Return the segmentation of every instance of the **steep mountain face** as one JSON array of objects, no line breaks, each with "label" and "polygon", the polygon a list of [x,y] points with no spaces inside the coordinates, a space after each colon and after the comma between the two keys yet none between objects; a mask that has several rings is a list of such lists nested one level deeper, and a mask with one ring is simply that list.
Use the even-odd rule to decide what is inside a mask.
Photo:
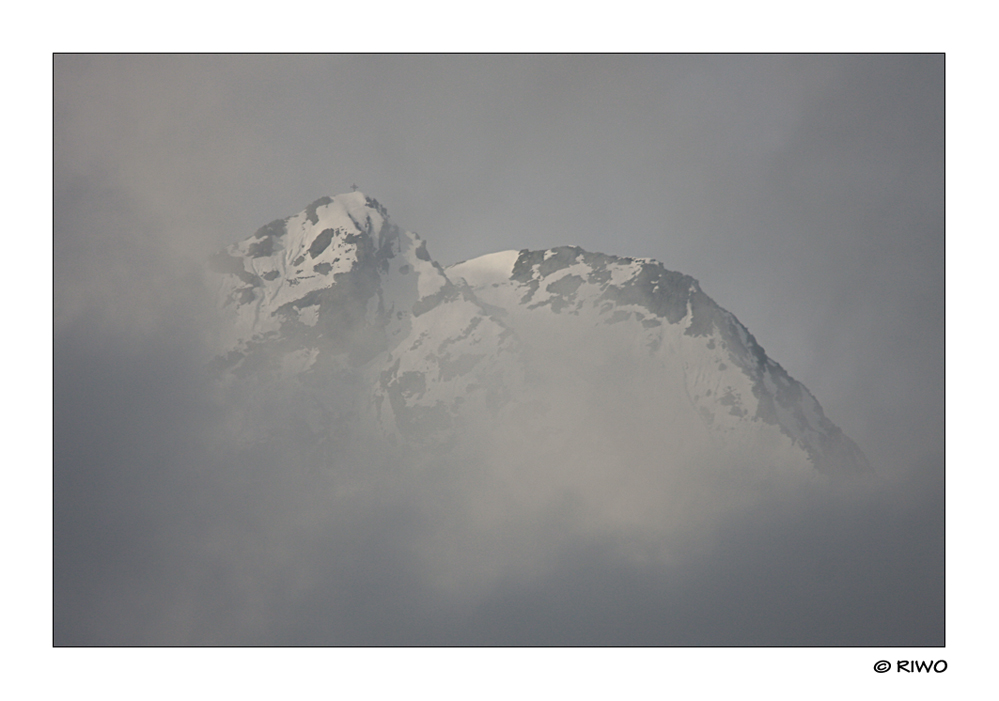
[{"label": "steep mountain face", "polygon": [[738,320],[703,293],[696,280],[648,259],[617,258],[572,247],[494,253],[444,269],[433,260],[419,235],[396,228],[379,202],[358,192],[317,200],[299,214],[270,224],[212,258],[212,268],[221,275],[219,298],[227,318],[226,349],[215,365],[230,383],[254,384],[267,397],[282,394],[297,414],[301,441],[335,442],[348,434],[373,432],[414,446],[454,447],[469,437],[492,433],[554,453],[584,443],[608,451],[642,442],[641,435],[655,435],[658,449],[679,459],[686,455],[753,456],[753,463],[829,473],[860,472],[870,470],[859,448],[825,417],[816,399],[767,355]]},{"label": "steep mountain face", "polygon": [[213,256],[212,269],[223,274],[219,292],[223,310],[229,321],[227,344],[232,348],[215,363],[228,377],[266,384],[268,389],[290,383],[296,390],[290,400],[310,409],[302,431],[317,441],[358,426],[420,444],[449,443],[467,413],[499,411],[502,393],[517,385],[516,342],[510,329],[483,308],[469,291],[457,288],[430,255],[419,236],[394,226],[379,202],[356,192],[318,200],[297,215],[270,223],[249,238]]},{"label": "steep mountain face", "polygon": [[[505,251],[458,264],[446,271],[453,278],[461,278],[484,303],[508,311],[507,324],[531,338],[556,340],[575,337],[578,348],[597,346],[616,360],[640,370],[641,382],[659,383],[673,390],[666,404],[680,403],[694,411],[701,420],[700,428],[717,443],[739,450],[755,450],[767,439],[774,446],[782,444],[785,451],[803,451],[814,466],[822,472],[868,471],[866,460],[856,445],[826,418],[813,395],[767,355],[739,320],[711,300],[692,277],[668,270],[655,260],[623,258],[588,252],[576,247],[560,247],[544,251]],[[598,373],[607,369],[591,363],[590,372]]]}]

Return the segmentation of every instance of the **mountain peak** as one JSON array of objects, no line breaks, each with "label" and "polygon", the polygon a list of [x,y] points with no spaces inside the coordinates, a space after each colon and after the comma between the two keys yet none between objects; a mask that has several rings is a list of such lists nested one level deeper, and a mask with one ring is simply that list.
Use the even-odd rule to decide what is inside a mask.
[{"label": "mountain peak", "polygon": [[629,258],[589,252],[573,245],[541,250],[506,251],[459,263],[446,269],[451,278],[461,278],[485,305],[507,310],[506,322],[515,330],[533,338],[553,337],[570,338],[581,328],[587,329],[583,343],[595,342],[602,335],[601,343],[618,357],[626,357],[637,346],[651,356],[660,358],[663,366],[679,367],[684,397],[698,411],[709,435],[719,436],[733,445],[751,445],[763,427],[774,427],[798,449],[803,451],[816,469],[828,473],[869,471],[869,465],[859,448],[827,419],[812,394],[766,354],[753,335],[732,315],[703,292],[695,278],[669,270],[652,258]]},{"label": "mountain peak", "polygon": [[[769,358],[746,328],[702,291],[696,280],[648,258],[629,258],[590,252],[577,246],[501,251],[443,268],[432,259],[421,237],[392,225],[382,204],[357,191],[318,199],[300,213],[271,223],[217,255],[212,266],[223,275],[219,297],[231,320],[230,350],[221,365],[237,375],[268,373],[275,377],[308,378],[312,401],[327,407],[334,377],[355,376],[354,387],[367,387],[350,412],[414,443],[451,444],[473,423],[488,425],[504,416],[533,415],[557,396],[575,397],[562,412],[546,410],[534,422],[556,435],[570,435],[587,421],[574,412],[592,396],[575,388],[591,386],[626,403],[645,395],[641,421],[649,423],[649,431],[675,431],[679,441],[765,454],[764,462],[811,466],[828,474],[870,470],[860,450],[827,419],[811,393]],[[607,377],[619,377],[616,386],[602,384]]]}]

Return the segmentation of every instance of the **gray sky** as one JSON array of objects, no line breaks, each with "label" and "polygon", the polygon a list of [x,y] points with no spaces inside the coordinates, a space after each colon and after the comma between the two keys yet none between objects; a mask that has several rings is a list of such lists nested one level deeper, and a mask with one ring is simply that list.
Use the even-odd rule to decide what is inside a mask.
[{"label": "gray sky", "polygon": [[[397,610],[419,610],[394,632],[409,641],[474,639],[476,630],[493,629],[498,643],[526,634],[502,621],[532,621],[546,641],[654,642],[664,626],[709,644],[719,600],[731,601],[742,617],[770,616],[775,641],[804,616],[842,629],[830,640],[864,638],[867,623],[906,581],[913,611],[940,598],[943,442],[943,56],[69,56],[55,59],[56,629],[68,641],[214,640],[193,622],[207,609],[244,641],[321,641],[324,631],[274,621],[312,621],[332,587],[348,602],[327,625],[366,641],[394,628]],[[667,582],[653,570],[616,566],[614,552],[582,542],[542,584],[501,587],[487,602],[452,621],[408,561],[417,529],[391,497],[310,539],[292,540],[286,525],[310,482],[276,483],[265,457],[246,458],[244,471],[219,461],[220,420],[197,374],[211,341],[209,298],[196,264],[209,253],[354,182],[385,205],[396,223],[426,237],[431,254],[444,265],[498,250],[573,244],[609,254],[652,257],[699,280],[704,291],[739,318],[771,356],[813,392],[828,414],[901,489],[873,500],[816,501],[812,528],[802,531],[794,508],[748,528],[729,522],[727,545],[688,579]],[[321,582],[285,605],[249,589],[227,600],[253,602],[276,618],[250,622],[226,611],[213,576],[230,592],[247,560],[211,560],[205,538],[238,547],[241,513],[247,529],[283,534],[279,549],[306,562],[331,552],[380,571],[308,573]],[[831,557],[845,586],[836,595],[863,601],[854,617],[811,608],[793,594],[830,577],[817,551]],[[807,563],[785,582],[781,609],[778,594],[702,587],[781,565],[787,558]],[[916,616],[896,602],[879,629],[886,635],[939,639],[938,616]],[[572,629],[572,610],[594,610],[601,591],[624,585],[632,603]],[[376,610],[364,609],[367,582],[397,576]],[[685,610],[633,604],[682,596]],[[875,584],[861,576],[874,562],[887,574]]]}]

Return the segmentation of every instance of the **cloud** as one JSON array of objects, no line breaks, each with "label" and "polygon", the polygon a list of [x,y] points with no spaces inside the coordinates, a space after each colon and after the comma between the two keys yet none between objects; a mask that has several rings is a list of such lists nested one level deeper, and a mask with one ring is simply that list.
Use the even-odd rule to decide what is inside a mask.
[{"label": "cloud", "polygon": [[299,407],[269,390],[224,390],[206,375],[205,317],[177,275],[174,297],[144,308],[154,324],[129,328],[98,323],[99,313],[62,329],[56,338],[55,644],[376,644],[916,645],[942,641],[942,612],[930,603],[942,597],[940,505],[926,476],[906,485],[888,475],[843,484],[813,475],[781,482],[735,479],[746,466],[720,465],[677,452],[676,435],[650,433],[653,422],[628,384],[606,377],[598,405],[556,392],[557,379],[542,390],[573,429],[556,440],[524,433],[522,425],[492,426],[483,439],[451,452],[416,453],[368,438],[312,443],[294,428]]},{"label": "cloud", "polygon": [[[929,58],[533,57],[397,60],[386,57],[66,57],[55,60],[55,639],[57,644],[939,644],[942,640],[942,246],[937,102],[942,90],[939,61]],[[503,249],[574,243],[615,254],[652,256],[700,279],[706,292],[741,318],[773,357],[807,385],[881,470],[863,485],[727,483],[695,460],[670,471],[666,438],[649,433],[625,386],[601,407],[565,393],[555,407],[576,430],[577,448],[538,439],[475,441],[464,453],[417,458],[389,445],[364,441],[302,448],[288,404],[224,391],[208,380],[205,363],[218,348],[212,284],[200,265],[206,254],[323,195],[345,189],[354,179],[388,205],[397,224],[421,231],[442,263]],[[248,449],[246,432],[269,436]]]}]

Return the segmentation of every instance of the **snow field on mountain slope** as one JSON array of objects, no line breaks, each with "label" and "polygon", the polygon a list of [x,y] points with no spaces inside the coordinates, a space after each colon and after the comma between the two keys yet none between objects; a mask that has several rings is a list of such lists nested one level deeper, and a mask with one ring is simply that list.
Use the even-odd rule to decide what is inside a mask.
[{"label": "snow field on mountain slope", "polygon": [[[579,262],[540,279],[541,284],[528,301],[522,302],[530,287],[509,279],[518,255],[514,250],[478,258],[449,268],[448,273],[464,278],[483,302],[507,309],[505,319],[524,343],[527,361],[572,405],[584,407],[595,398],[577,395],[578,378],[615,378],[614,383],[596,381],[606,392],[612,383],[617,397],[629,396],[628,406],[645,406],[646,415],[635,417],[634,425],[644,425],[651,430],[676,432],[674,444],[694,444],[702,440],[734,452],[744,451],[770,456],[775,468],[784,472],[791,464],[797,469],[807,466],[806,454],[778,429],[755,418],[758,403],[750,378],[732,362],[721,338],[685,335],[691,321],[690,309],[685,319],[676,325],[659,318],[660,324],[647,327],[640,322],[654,319],[643,306],[615,304],[607,309],[598,300],[608,284],[622,285],[632,279],[646,259],[609,266],[612,278],[604,285],[587,282],[592,268]],[[548,302],[559,295],[546,289],[573,274],[583,279],[567,306],[554,315]]]},{"label": "snow field on mountain slope", "polygon": [[516,250],[507,250],[485,255],[450,266],[446,271],[450,274],[453,270],[456,275],[465,278],[471,287],[480,287],[508,281],[520,252]]},{"label": "snow field on mountain slope", "polygon": [[482,302],[510,311],[520,303],[520,295],[510,279],[514,265],[519,256],[519,251],[509,250],[490,254],[449,266],[446,270],[447,275],[456,283],[463,279]]},{"label": "snow field on mountain slope", "polygon": [[[481,423],[492,414],[487,404],[488,388],[508,385],[516,376],[516,360],[512,353],[504,351],[510,340],[504,337],[505,329],[491,319],[482,315],[478,305],[461,298],[440,305],[413,319],[409,335],[396,345],[388,357],[377,364],[392,373],[385,377],[390,384],[378,384],[389,392],[395,383],[401,382],[404,387],[402,398],[407,409],[439,407],[446,408],[455,422],[453,430],[462,424],[464,433],[477,422]],[[381,422],[390,432],[396,419],[393,412],[382,412]],[[376,389],[377,394],[384,394],[382,389]],[[477,430],[485,430],[485,425],[480,425]]]},{"label": "snow field on mountain slope", "polygon": [[[800,410],[804,417],[799,417],[796,413],[775,402],[775,408],[778,422],[786,428],[797,440],[803,444],[819,448],[819,441],[824,432],[820,430],[821,425],[821,410],[817,402],[805,386],[799,385],[802,395],[794,407]],[[768,369],[763,376],[765,385],[776,397],[776,385]],[[804,418],[804,426],[800,419]]]},{"label": "snow field on mountain slope", "polygon": [[[418,373],[423,390],[407,389],[407,405],[435,406],[439,401],[455,410],[461,401],[481,397],[481,380],[502,368],[510,381],[523,367],[535,382],[510,395],[527,415],[545,403],[558,405],[539,416],[533,427],[552,436],[578,434],[577,426],[588,426],[594,431],[577,437],[584,442],[613,424],[616,436],[639,430],[669,436],[667,452],[709,442],[756,451],[761,446],[785,463],[808,464],[805,452],[775,426],[756,419],[758,404],[752,379],[732,358],[720,336],[690,336],[685,333],[692,321],[691,308],[681,322],[673,325],[641,304],[623,304],[618,300],[637,291],[628,289],[643,267],[656,261],[585,254],[550,260],[567,254],[565,248],[546,250],[527,283],[510,279],[521,252],[509,249],[450,266],[445,274],[420,250],[425,244],[417,235],[390,227],[391,235],[399,235],[387,271],[379,270],[380,292],[367,300],[367,321],[387,320],[388,353],[366,367],[375,383],[389,367],[397,379],[403,373]],[[351,234],[377,237],[387,221],[362,193],[354,192],[287,219],[285,235],[274,239],[271,256],[259,256],[254,237],[234,246],[249,272],[262,278],[249,301],[235,310],[237,333],[243,338],[280,327],[276,309],[334,283],[332,275],[352,269],[357,260],[358,244],[343,240]],[[803,443],[817,446],[820,411],[812,396],[802,387],[802,400],[790,410],[776,405],[778,420]],[[448,300],[442,293],[450,280],[460,287],[463,279],[490,311],[461,298]],[[308,352],[285,359],[286,368],[309,368],[315,357]],[[307,327],[316,324],[320,308],[311,304],[299,310],[299,318]],[[781,386],[767,366],[762,370],[766,391],[775,396]],[[231,289],[246,300],[246,281],[234,275],[226,276]],[[743,345],[750,346],[748,334],[729,313],[729,320]],[[543,271],[574,259],[575,263],[542,277]],[[508,336],[508,327],[521,342],[518,353],[503,353],[519,344]],[[623,292],[601,299],[611,285]],[[492,306],[505,310],[494,320]],[[622,425],[616,421],[620,416],[632,417]],[[374,250],[381,250],[381,241],[372,240]]]},{"label": "snow field on mountain slope", "polygon": [[[231,246],[229,251],[239,257],[245,271],[258,277],[260,284],[252,289],[253,298],[245,303],[234,302],[233,321],[237,339],[245,340],[254,335],[280,329],[280,320],[272,313],[284,304],[300,299],[310,292],[330,286],[335,274],[349,270],[356,259],[357,244],[344,242],[342,235],[334,236],[327,247],[313,259],[308,250],[319,233],[328,228],[357,229],[343,211],[322,211],[328,207],[316,210],[323,214],[316,226],[307,220],[305,211],[286,221],[286,233],[275,242],[277,249],[267,256],[252,256],[249,249],[256,242],[252,237]],[[235,276],[229,275],[223,281],[222,298],[228,298],[235,292],[246,288],[246,282]],[[308,326],[315,325],[318,310],[307,307],[300,310],[300,320]],[[291,265],[300,257],[306,258],[297,266]],[[321,273],[315,267],[325,265],[329,267]]]},{"label": "snow field on mountain slope", "polygon": [[689,401],[705,421],[716,445],[731,452],[748,456],[767,456],[767,461],[747,461],[747,468],[751,465],[756,466],[753,471],[742,470],[739,475],[744,478],[810,470],[811,466],[806,453],[776,426],[756,418],[759,400],[754,394],[752,381],[744,372],[733,364],[717,335],[706,337],[699,337],[677,334],[671,346],[683,368]]}]

